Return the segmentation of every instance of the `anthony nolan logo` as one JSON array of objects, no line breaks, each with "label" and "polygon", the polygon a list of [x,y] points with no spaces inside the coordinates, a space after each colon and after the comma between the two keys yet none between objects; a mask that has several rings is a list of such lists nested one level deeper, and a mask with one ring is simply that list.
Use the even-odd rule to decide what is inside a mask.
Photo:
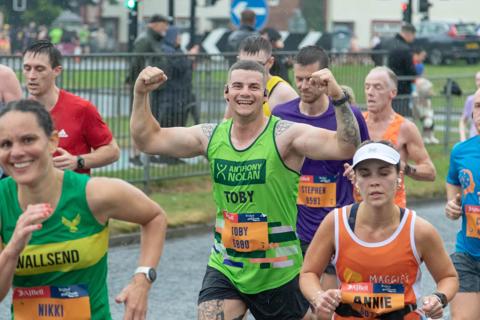
[{"label": "anthony nolan logo", "polygon": [[214,181],[217,183],[230,186],[260,184],[264,184],[266,179],[266,159],[260,159],[240,162],[218,159],[214,159]]},{"label": "anthony nolan logo", "polygon": [[71,221],[64,217],[62,217],[62,224],[66,226],[69,230],[70,232],[74,233],[78,231],[78,226],[81,220],[81,218],[80,214],[77,214],[73,220],[71,220]]}]

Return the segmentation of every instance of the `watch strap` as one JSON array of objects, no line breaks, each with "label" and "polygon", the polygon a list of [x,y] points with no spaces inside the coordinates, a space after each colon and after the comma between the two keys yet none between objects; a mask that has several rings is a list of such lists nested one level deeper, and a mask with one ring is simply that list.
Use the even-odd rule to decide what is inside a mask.
[{"label": "watch strap", "polygon": [[337,100],[333,100],[332,98],[332,103],[335,107],[340,106],[344,104],[348,101],[350,97],[348,93],[344,90],[342,90],[342,91],[344,95],[343,97]]},{"label": "watch strap", "polygon": [[435,295],[439,300],[442,305],[442,308],[444,308],[448,305],[448,301],[446,295],[443,293],[436,291],[438,292],[434,292],[433,295]]},{"label": "watch strap", "polygon": [[156,279],[151,279],[150,274],[150,270],[154,268],[146,266],[145,266],[140,266],[136,268],[134,274],[138,274],[140,273],[144,274],[148,281],[152,283]]}]

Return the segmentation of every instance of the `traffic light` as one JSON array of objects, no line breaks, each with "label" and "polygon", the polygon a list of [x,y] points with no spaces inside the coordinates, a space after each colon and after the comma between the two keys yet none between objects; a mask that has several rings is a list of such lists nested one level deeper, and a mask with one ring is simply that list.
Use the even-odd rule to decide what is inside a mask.
[{"label": "traffic light", "polygon": [[429,9],[432,5],[428,0],[419,0],[419,12],[424,13],[428,13]]},{"label": "traffic light", "polygon": [[125,0],[125,7],[129,9],[130,10],[135,10],[137,6],[137,0]]},{"label": "traffic light", "polygon": [[401,3],[402,16],[402,20],[406,22],[411,23],[412,13],[411,2],[409,1],[408,3],[404,2]]}]

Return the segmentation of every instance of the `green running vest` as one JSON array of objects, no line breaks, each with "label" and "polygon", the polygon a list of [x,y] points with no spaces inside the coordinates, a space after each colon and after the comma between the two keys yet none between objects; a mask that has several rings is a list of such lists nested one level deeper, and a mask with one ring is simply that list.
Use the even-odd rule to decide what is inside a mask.
[{"label": "green running vest", "polygon": [[230,134],[232,123],[231,119],[218,125],[212,135],[207,151],[213,183],[213,193],[217,208],[214,245],[209,260],[209,265],[223,273],[242,293],[253,294],[279,287],[290,281],[299,274],[302,261],[302,256],[296,232],[296,218],[297,212],[296,203],[299,174],[286,167],[277,149],[274,133],[279,118],[271,116],[265,129],[246,150],[236,150],[231,141]]},{"label": "green running vest", "polygon": [[[18,261],[13,282],[13,288],[25,288],[41,286],[80,286],[87,289],[89,298],[92,319],[111,319],[108,296],[107,275],[108,226],[99,224],[89,209],[85,191],[89,176],[65,170],[62,188],[62,193],[57,206],[52,216],[43,223],[43,229],[34,232],[28,245],[22,253]],[[18,217],[22,214],[17,195],[17,185],[12,178],[0,179],[0,235],[5,245],[11,239]],[[38,312],[44,312],[48,315],[53,310],[39,305]]]}]

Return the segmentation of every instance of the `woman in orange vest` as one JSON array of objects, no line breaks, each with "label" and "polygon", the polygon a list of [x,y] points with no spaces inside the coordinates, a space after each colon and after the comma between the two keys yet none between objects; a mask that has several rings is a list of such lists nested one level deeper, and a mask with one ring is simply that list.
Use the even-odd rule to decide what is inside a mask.
[{"label": "woman in orange vest", "polygon": [[[300,277],[300,286],[303,294],[310,302],[314,313],[321,319],[344,319],[421,319],[422,315],[434,319],[441,318],[445,307],[458,290],[458,277],[441,239],[438,233],[430,223],[416,215],[415,211],[398,207],[394,201],[396,191],[400,184],[400,155],[389,142],[383,141],[377,142],[367,141],[358,148],[353,159],[353,168],[355,172],[355,186],[362,196],[363,202],[336,209],[328,215],[317,231],[306,255]],[[420,266],[423,261],[437,284],[436,292],[423,296],[421,308],[416,306],[421,295],[419,288],[421,275]],[[335,266],[340,289],[322,290],[319,279],[330,259]]]}]

